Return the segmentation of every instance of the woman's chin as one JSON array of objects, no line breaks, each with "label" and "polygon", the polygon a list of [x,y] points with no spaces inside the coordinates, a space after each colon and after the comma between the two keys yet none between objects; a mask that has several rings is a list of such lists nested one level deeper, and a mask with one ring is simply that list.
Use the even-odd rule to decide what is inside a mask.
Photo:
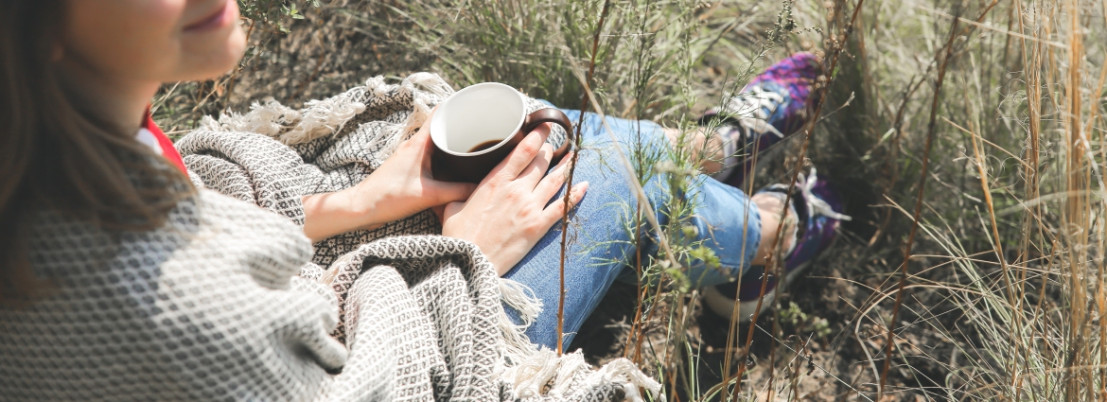
[{"label": "woman's chin", "polygon": [[219,48],[204,52],[204,56],[191,57],[191,61],[184,66],[185,70],[175,81],[199,81],[217,78],[233,70],[244,55],[246,45],[245,34],[240,28],[236,28]]}]

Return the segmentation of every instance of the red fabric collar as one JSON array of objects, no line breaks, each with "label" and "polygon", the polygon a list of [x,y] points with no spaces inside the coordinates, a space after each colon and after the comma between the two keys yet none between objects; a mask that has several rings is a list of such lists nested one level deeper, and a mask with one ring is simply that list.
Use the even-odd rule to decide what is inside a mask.
[{"label": "red fabric collar", "polygon": [[162,150],[162,155],[178,168],[187,176],[187,170],[179,153],[174,147],[172,142],[169,138],[156,124],[153,120],[149,108],[146,111],[144,122],[141,126],[151,132],[157,140]]}]

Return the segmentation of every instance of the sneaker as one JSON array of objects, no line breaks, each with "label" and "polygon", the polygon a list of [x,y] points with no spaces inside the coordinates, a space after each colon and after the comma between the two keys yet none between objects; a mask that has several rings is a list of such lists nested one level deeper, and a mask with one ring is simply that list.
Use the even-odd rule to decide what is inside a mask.
[{"label": "sneaker", "polygon": [[740,186],[752,166],[748,157],[756,149],[760,152],[801,128],[806,119],[806,110],[811,101],[810,94],[821,68],[818,59],[811,53],[797,53],[776,63],[760,74],[738,94],[730,97],[723,106],[709,110],[699,121],[701,125],[718,125],[717,133],[723,139],[725,154],[730,155],[724,162],[725,168],[714,175],[719,180],[734,186]]},{"label": "sneaker", "polygon": [[[797,193],[793,195],[792,206],[800,224],[797,228],[796,239],[784,262],[782,279],[770,274],[762,303],[760,312],[764,312],[775,300],[777,289],[790,283],[809,267],[814,259],[824,250],[830,247],[837,234],[839,223],[852,219],[841,213],[843,209],[841,199],[826,181],[818,178],[814,167],[806,178],[801,174],[796,186]],[[748,321],[756,310],[766,269],[764,266],[753,266],[744,273],[739,287],[734,283],[711,286],[704,289],[704,300],[707,307],[717,314],[729,319],[737,297],[740,322]],[[774,184],[759,192],[769,192],[786,193],[789,186],[782,184]]]}]

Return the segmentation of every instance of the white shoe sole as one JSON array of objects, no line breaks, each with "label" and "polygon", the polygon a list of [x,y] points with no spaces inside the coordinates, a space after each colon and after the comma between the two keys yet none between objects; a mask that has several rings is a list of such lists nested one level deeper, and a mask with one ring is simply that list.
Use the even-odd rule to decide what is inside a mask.
[{"label": "white shoe sole", "polygon": [[[702,290],[704,304],[716,314],[730,320],[735,307],[738,307],[738,320],[743,323],[750,321],[757,308],[758,299],[738,301],[720,293],[715,286],[708,286]],[[778,282],[776,286],[766,292],[762,298],[760,313],[764,313],[774,303],[777,290],[782,286],[787,286],[795,280],[799,274],[805,271],[811,264],[807,263],[797,267],[785,277],[784,281]],[[762,278],[751,278],[748,280],[760,281]]]}]

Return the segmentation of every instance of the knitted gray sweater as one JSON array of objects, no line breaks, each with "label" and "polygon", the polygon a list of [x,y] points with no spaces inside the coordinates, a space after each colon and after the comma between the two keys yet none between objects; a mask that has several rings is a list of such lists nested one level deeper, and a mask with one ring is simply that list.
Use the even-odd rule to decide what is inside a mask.
[{"label": "knitted gray sweater", "polygon": [[310,102],[300,111],[269,102],[244,115],[224,115],[176,143],[200,192],[178,203],[164,226],[148,232],[114,232],[47,212],[39,213],[30,242],[34,272],[55,282],[55,292],[25,308],[0,307],[0,400],[602,400],[639,399],[641,390],[658,391],[660,386],[624,359],[591,369],[578,353],[560,357],[531,345],[503,313],[502,300],[532,314],[536,307],[515,285],[500,279],[474,244],[440,236],[436,218],[429,211],[373,230],[348,233],[311,245],[302,233],[302,196],[350,187],[374,170],[426,117],[430,107],[452,91],[440,78],[424,72],[392,85],[379,78],[330,99]]}]

